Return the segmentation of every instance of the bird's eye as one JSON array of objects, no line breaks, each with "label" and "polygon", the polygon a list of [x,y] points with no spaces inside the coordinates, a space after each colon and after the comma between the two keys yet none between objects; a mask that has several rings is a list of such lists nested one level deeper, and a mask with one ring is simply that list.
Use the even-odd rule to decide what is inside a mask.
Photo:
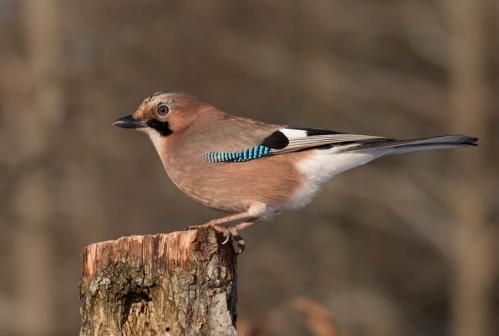
[{"label": "bird's eye", "polygon": [[169,111],[169,107],[166,105],[160,105],[157,109],[157,113],[162,116],[166,115]]}]

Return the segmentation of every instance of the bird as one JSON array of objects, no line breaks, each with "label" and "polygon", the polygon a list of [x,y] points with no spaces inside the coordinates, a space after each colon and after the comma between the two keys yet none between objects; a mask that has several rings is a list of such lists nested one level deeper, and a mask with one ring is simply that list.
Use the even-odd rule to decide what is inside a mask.
[{"label": "bird", "polygon": [[[477,145],[478,138],[459,134],[407,140],[402,140],[379,136],[353,134],[317,128],[292,127],[284,124],[273,124],[229,114],[191,94],[179,92],[156,92],[143,100],[134,113],[116,120],[113,125],[123,128],[141,131],[147,134],[158,153],[167,174],[175,186],[188,196],[206,206],[228,214],[198,226],[211,226],[223,232],[227,238],[235,238],[240,247],[244,247],[244,241],[238,232],[261,220],[268,220],[284,210],[300,208],[308,204],[326,182],[339,173],[367,163],[382,156],[419,151]],[[228,223],[237,223],[229,228]]]}]

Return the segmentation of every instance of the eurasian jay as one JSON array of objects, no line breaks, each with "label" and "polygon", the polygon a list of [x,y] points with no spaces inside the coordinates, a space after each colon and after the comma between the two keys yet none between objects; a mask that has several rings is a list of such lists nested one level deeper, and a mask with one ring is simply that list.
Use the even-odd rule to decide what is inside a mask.
[{"label": "eurasian jay", "polygon": [[[463,135],[447,135],[421,139],[400,140],[377,136],[350,134],[320,129],[290,127],[283,125],[271,124],[227,114],[192,95],[184,93],[166,93],[158,92],[145,99],[133,114],[117,120],[114,125],[146,132],[153,143],[168,175],[175,185],[188,196],[209,207],[227,212],[232,214],[211,221],[205,224],[215,226],[238,237],[237,230],[248,226],[258,219],[267,219],[285,209],[302,207],[311,201],[322,185],[336,174],[369,162],[382,156],[416,151],[477,145],[477,138]],[[241,222],[229,231],[223,224],[236,221]]]}]

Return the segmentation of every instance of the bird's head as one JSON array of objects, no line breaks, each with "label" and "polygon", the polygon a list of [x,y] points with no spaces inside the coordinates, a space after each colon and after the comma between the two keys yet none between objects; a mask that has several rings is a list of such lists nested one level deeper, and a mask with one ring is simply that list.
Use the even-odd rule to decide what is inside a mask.
[{"label": "bird's head", "polygon": [[168,137],[189,127],[194,121],[205,104],[202,103],[197,97],[183,93],[168,93],[158,92],[146,98],[134,113],[128,116],[116,120],[113,125],[124,128],[146,131],[152,139],[160,139]]}]

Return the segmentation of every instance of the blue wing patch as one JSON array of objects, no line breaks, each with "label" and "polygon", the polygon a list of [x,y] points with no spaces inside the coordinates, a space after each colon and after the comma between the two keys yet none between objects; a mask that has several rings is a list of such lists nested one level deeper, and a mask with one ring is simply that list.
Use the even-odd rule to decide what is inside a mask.
[{"label": "blue wing patch", "polygon": [[229,162],[243,162],[268,156],[271,152],[271,148],[267,146],[262,145],[258,145],[258,146],[245,150],[234,152],[209,152],[205,153],[205,157],[208,161],[212,163]]}]

